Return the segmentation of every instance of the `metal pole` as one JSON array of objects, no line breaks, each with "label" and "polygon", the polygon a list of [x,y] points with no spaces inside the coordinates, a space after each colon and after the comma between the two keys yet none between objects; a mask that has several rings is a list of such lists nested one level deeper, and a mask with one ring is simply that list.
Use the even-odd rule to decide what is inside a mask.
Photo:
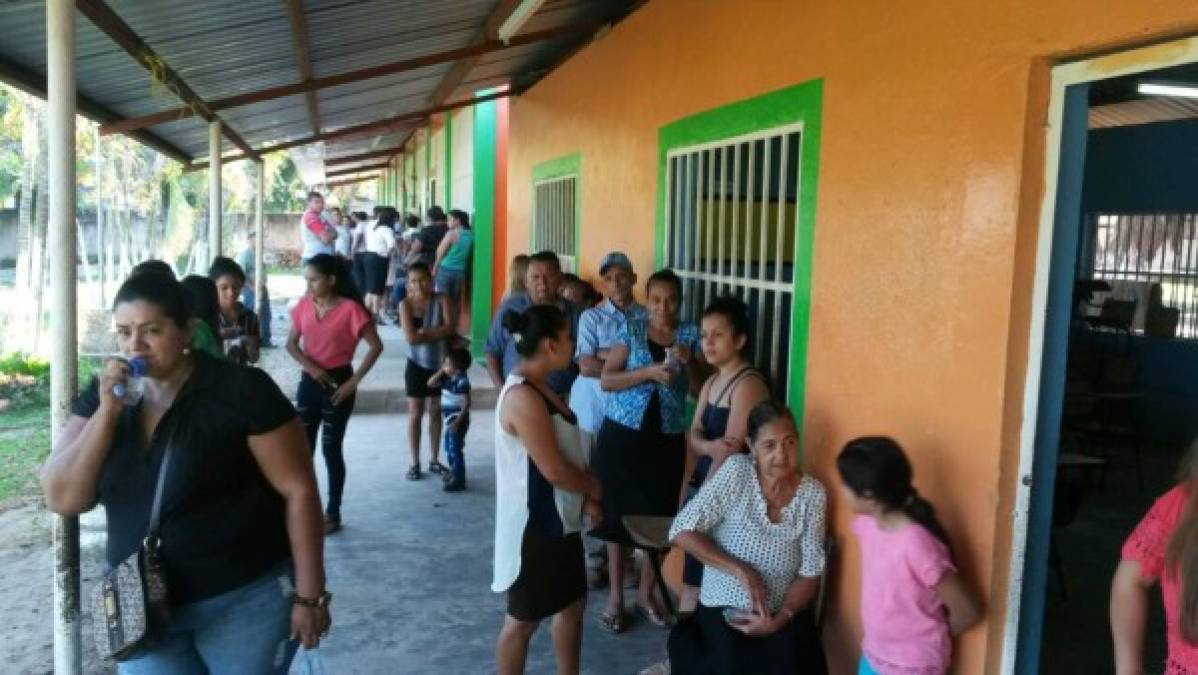
[{"label": "metal pole", "polygon": [[208,262],[221,255],[222,243],[222,169],[221,148],[222,130],[220,121],[209,122],[209,155],[210,159],[209,174],[209,207]]},{"label": "metal pole", "polygon": [[[255,279],[254,298],[258,307],[252,307],[251,310],[257,312],[262,303],[266,277],[263,258],[264,244],[264,230],[263,226],[264,214],[264,200],[265,180],[264,161],[260,159],[257,163],[257,182],[255,216],[255,246],[254,257]],[[269,316],[260,316],[259,321],[271,321]]]},{"label": "metal pole", "polygon": [[[75,218],[76,199],[75,168],[75,124],[76,102],[75,61],[75,3],[71,0],[48,0],[46,4],[47,33],[48,174],[50,271],[51,375],[52,436],[55,441],[68,416],[70,402],[77,390],[76,247]],[[78,517],[55,517],[53,540],[55,557],[54,580],[54,669],[59,675],[76,675],[82,672],[79,531]]]}]

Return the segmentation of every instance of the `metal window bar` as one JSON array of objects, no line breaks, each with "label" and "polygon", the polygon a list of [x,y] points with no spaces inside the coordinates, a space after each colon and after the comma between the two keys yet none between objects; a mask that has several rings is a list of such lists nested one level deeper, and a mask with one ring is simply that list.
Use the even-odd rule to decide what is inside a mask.
[{"label": "metal window bar", "polygon": [[790,391],[786,379],[789,372],[791,307],[793,299],[793,275],[786,246],[794,244],[798,174],[788,163],[797,158],[801,129],[798,125],[671,151],[667,154],[665,260],[684,280],[683,310],[686,319],[696,319],[704,306],[717,294],[728,293],[739,297],[749,305],[754,333],[754,362],[771,377],[776,395],[784,399]]},{"label": "metal window bar", "polygon": [[1198,213],[1089,214],[1086,219],[1087,232],[1092,238],[1089,279],[1161,283],[1162,305],[1178,309],[1179,315],[1177,338],[1191,340],[1198,339],[1198,229]]},{"label": "metal window bar", "polygon": [[577,267],[576,211],[577,207],[577,176],[571,175],[540,181],[534,185],[533,234],[533,251],[550,250],[557,254],[561,260],[565,271],[574,272]]}]

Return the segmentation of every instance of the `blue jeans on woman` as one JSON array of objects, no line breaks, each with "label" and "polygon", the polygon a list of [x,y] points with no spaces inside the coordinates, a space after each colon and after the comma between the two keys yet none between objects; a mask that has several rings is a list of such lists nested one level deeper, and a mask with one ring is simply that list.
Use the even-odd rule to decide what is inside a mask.
[{"label": "blue jeans on woman", "polygon": [[299,645],[290,639],[293,584],[292,564],[287,560],[252,582],[217,596],[172,608],[170,625],[165,635],[149,647],[118,663],[119,675],[286,675]]}]

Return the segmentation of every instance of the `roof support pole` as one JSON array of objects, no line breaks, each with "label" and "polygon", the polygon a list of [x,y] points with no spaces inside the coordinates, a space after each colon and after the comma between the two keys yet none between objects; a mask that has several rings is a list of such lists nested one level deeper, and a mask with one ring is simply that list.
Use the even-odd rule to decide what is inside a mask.
[{"label": "roof support pole", "polygon": [[[265,284],[266,277],[263,256],[264,246],[264,239],[263,222],[264,218],[265,164],[264,160],[258,160],[256,166],[255,222],[254,227],[255,236],[254,263],[255,274],[254,279],[254,293],[255,303],[259,306],[250,308],[257,313],[263,305],[261,300],[264,296]],[[259,322],[267,322],[271,321],[271,316],[259,316]]]},{"label": "roof support pole", "polygon": [[[76,238],[75,125],[76,103],[75,54],[75,3],[71,0],[48,0],[46,4],[47,35],[48,168],[50,295],[52,437],[57,437],[68,416],[70,402],[77,390]],[[78,675],[82,672],[79,518],[57,516],[55,520],[53,537],[55,560],[54,589],[54,671],[63,675]]]},{"label": "roof support pole", "polygon": [[209,219],[208,242],[209,261],[222,254],[222,217],[223,213],[222,196],[222,175],[221,140],[222,130],[220,121],[211,121],[209,125],[209,155],[210,159],[209,178]]}]

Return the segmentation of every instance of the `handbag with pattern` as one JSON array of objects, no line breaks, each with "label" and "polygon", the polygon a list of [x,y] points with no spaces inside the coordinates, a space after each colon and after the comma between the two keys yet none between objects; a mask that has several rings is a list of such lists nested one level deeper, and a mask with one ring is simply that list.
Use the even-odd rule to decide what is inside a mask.
[{"label": "handbag with pattern", "polygon": [[169,620],[166,583],[159,556],[160,511],[164,484],[174,444],[173,434],[166,447],[158,474],[148,531],[139,549],[107,572],[92,593],[91,606],[95,641],[98,653],[105,658],[119,660],[150,644],[163,633]]}]

